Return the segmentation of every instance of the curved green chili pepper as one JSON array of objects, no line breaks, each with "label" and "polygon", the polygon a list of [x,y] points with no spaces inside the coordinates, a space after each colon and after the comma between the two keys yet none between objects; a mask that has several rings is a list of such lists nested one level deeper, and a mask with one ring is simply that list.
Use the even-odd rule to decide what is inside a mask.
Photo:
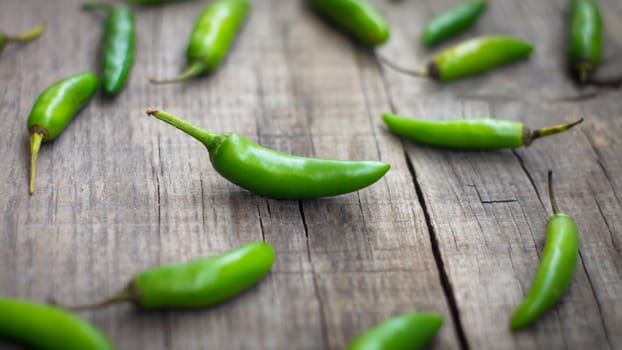
[{"label": "curved green chili pepper", "polygon": [[360,335],[356,338],[348,345],[347,350],[374,350],[407,349],[412,350],[421,349],[432,339],[443,324],[443,320],[441,316],[435,313],[407,313],[391,318],[380,323]]},{"label": "curved green chili pepper", "polygon": [[156,80],[152,79],[151,82],[156,84],[180,82],[213,70],[220,64],[227,52],[234,38],[236,33],[241,26],[251,7],[251,3],[247,0],[216,0],[206,6],[198,18],[193,30],[186,53],[188,64],[188,68],[182,73],[174,78],[166,80]]},{"label": "curved green chili pepper", "polygon": [[73,310],[80,310],[104,307],[114,303],[126,301],[131,302],[142,308],[192,308],[208,306],[227,300],[255,284],[265,275],[269,272],[275,258],[274,250],[270,244],[263,242],[251,242],[218,255],[212,256],[182,264],[165,265],[147,270],[134,277],[124,289],[112,297],[98,303],[80,306],[66,307]]},{"label": "curved green chili pepper", "polygon": [[126,2],[143,5],[160,4],[172,2],[178,2],[182,0],[125,0]]},{"label": "curved green chili pepper", "polygon": [[104,3],[89,3],[83,5],[82,9],[89,10],[98,9],[102,8],[108,11],[105,28],[102,65],[102,89],[107,95],[112,96],[118,94],[125,84],[127,80],[134,63],[136,39],[134,15],[129,7],[121,6],[114,6]]},{"label": "curved green chili pepper", "polygon": [[534,130],[526,127],[521,122],[488,118],[459,119],[445,120],[428,120],[409,118],[391,114],[383,114],[383,119],[391,131],[398,135],[419,143],[448,148],[477,150],[507,148],[513,148],[530,145],[535,139],[563,132],[582,122],[582,118],[574,122],[552,126]]},{"label": "curved green chili pepper", "polygon": [[44,32],[45,28],[44,24],[40,24],[25,32],[15,36],[9,36],[3,33],[0,33],[0,53],[3,49],[5,44],[10,43],[21,43],[33,40],[37,38]]},{"label": "curved green chili pepper", "polygon": [[0,298],[0,337],[41,350],[111,350],[115,348],[106,336],[89,323],[57,307],[16,299]]},{"label": "curved green chili pepper", "polygon": [[578,258],[579,242],[578,230],[574,221],[569,215],[559,212],[555,199],[552,186],[552,171],[548,171],[548,179],[549,195],[553,212],[547,223],[546,240],[540,264],[534,277],[528,293],[522,304],[518,307],[511,318],[510,325],[511,329],[518,329],[529,325],[558,301],[570,286],[572,281]]},{"label": "curved green chili pepper", "polygon": [[29,190],[30,194],[34,194],[35,165],[38,153],[41,143],[54,140],[63,130],[75,115],[91,98],[97,89],[98,83],[98,79],[96,75],[90,72],[84,72],[61,80],[55,83],[43,91],[34,104],[27,122],[27,126],[30,133],[30,147],[31,155],[30,170],[31,168]]},{"label": "curved green chili pepper", "polygon": [[347,161],[300,157],[279,152],[261,146],[236,133],[216,134],[197,127],[165,112],[148,109],[147,113],[176,127],[204,144],[207,148],[210,155],[210,161],[218,173],[235,184],[252,192],[269,197],[285,199],[298,199],[337,195],[352,192],[368,186],[380,179],[390,168],[389,164],[376,161]]},{"label": "curved green chili pepper", "polygon": [[570,69],[578,75],[580,82],[585,82],[589,73],[595,70],[601,59],[602,49],[602,21],[600,12],[596,3],[592,0],[572,0],[571,4],[570,19],[571,24],[568,51]]},{"label": "curved green chili pepper", "polygon": [[414,71],[402,68],[382,57],[379,58],[393,69],[403,73],[420,77],[428,77],[436,80],[447,81],[481,73],[506,63],[527,57],[530,55],[533,49],[529,43],[521,39],[505,36],[486,36],[468,40],[440,52],[434,57],[425,70]]},{"label": "curved green chili pepper", "polygon": [[386,42],[390,36],[390,32],[388,24],[379,12],[370,4],[365,0],[309,0],[310,5],[318,12],[329,19],[330,21],[355,37],[363,43],[370,46],[375,46]]},{"label": "curved green chili pepper", "polygon": [[424,45],[429,46],[434,45],[463,31],[473,24],[484,11],[488,2],[487,0],[470,0],[450,9],[436,17],[427,24],[422,33],[421,40]]}]

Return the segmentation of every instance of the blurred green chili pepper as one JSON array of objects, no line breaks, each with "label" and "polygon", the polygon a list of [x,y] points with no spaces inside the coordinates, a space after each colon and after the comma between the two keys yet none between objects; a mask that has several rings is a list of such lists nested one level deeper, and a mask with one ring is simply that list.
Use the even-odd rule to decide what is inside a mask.
[{"label": "blurred green chili pepper", "polygon": [[577,74],[580,82],[585,82],[589,73],[595,70],[601,59],[602,49],[602,21],[599,9],[594,0],[571,0],[570,23],[570,33],[568,49],[569,64],[572,71]]},{"label": "blurred green chili pepper", "polygon": [[441,316],[435,313],[407,313],[391,318],[380,323],[356,337],[348,346],[346,350],[378,350],[405,349],[412,350],[423,349],[426,344],[430,342],[443,324],[443,320]]},{"label": "blurred green chili pepper", "polygon": [[428,120],[409,118],[391,114],[383,114],[383,119],[391,131],[398,135],[419,143],[447,148],[477,150],[508,148],[513,148],[530,145],[535,139],[559,133],[569,129],[574,126],[583,122],[582,118],[574,122],[552,126],[534,130],[526,127],[521,122],[488,118],[437,120]]},{"label": "blurred green chili pepper", "polygon": [[298,199],[337,195],[352,192],[370,185],[380,179],[390,168],[389,164],[376,161],[347,161],[300,157],[279,152],[261,146],[236,133],[216,134],[197,127],[165,112],[154,110],[147,110],[148,114],[176,127],[204,144],[209,151],[211,164],[223,177],[241,187],[258,194],[274,198],[291,199]]},{"label": "blurred green chili pepper", "polygon": [[91,98],[97,89],[98,83],[98,79],[96,75],[90,72],[86,72],[68,77],[55,83],[43,91],[34,103],[32,110],[28,118],[27,125],[30,135],[30,147],[31,155],[30,170],[31,168],[29,189],[30,195],[34,193],[35,166],[38,153],[42,142],[52,141],[60,134],[75,115]]},{"label": "blurred green chili pepper", "polygon": [[122,6],[115,6],[105,3],[87,3],[81,7],[86,10],[101,9],[107,10],[108,14],[105,26],[102,65],[102,89],[107,95],[112,96],[118,94],[125,84],[128,78],[134,62],[136,41],[135,24],[134,16],[132,12],[128,7]]},{"label": "blurred green chili pepper", "polygon": [[114,346],[102,333],[89,323],[59,308],[47,305],[16,299],[0,298],[0,337],[21,344],[42,350],[114,350]]},{"label": "blurred green chili pepper", "polygon": [[10,36],[0,32],[0,53],[3,49],[5,44],[10,43],[21,43],[33,40],[37,38],[44,32],[45,28],[44,24],[40,24],[25,32],[15,36]]},{"label": "blurred green chili pepper", "polygon": [[158,80],[152,79],[151,82],[156,84],[180,82],[213,70],[220,64],[227,52],[238,30],[246,18],[252,4],[247,0],[217,0],[207,5],[198,18],[193,30],[186,53],[187,60],[189,65],[187,69],[175,78],[164,80]]},{"label": "blurred green chili pepper", "polygon": [[569,215],[559,212],[553,191],[552,182],[552,171],[548,171],[548,181],[549,193],[553,214],[549,219],[546,232],[546,240],[540,264],[534,277],[528,293],[522,303],[515,311],[510,322],[510,327],[515,330],[527,326],[536,321],[536,319],[555,304],[564,294],[571,285],[578,258],[579,244],[578,230],[574,221]]},{"label": "blurred green chili pepper", "polygon": [[79,306],[67,307],[72,310],[80,310],[104,307],[114,303],[126,301],[131,302],[142,308],[192,308],[208,306],[229,299],[258,282],[262,277],[268,273],[275,259],[274,250],[270,244],[263,242],[251,242],[220,254],[182,264],[165,265],[147,270],[135,276],[123,290],[109,299],[93,304]]},{"label": "blurred green chili pepper", "polygon": [[351,34],[363,43],[370,46],[375,46],[386,42],[390,36],[390,32],[388,24],[379,12],[370,4],[365,0],[308,0],[313,9],[347,32]]},{"label": "blurred green chili pepper", "polygon": [[431,20],[425,27],[421,37],[422,43],[427,46],[432,46],[446,39],[456,35],[463,31],[473,24],[485,10],[488,2],[487,0],[470,0],[450,9]]},{"label": "blurred green chili pepper", "polygon": [[426,70],[413,71],[399,67],[384,57],[379,58],[390,67],[403,73],[419,77],[428,77],[436,80],[447,81],[481,73],[506,63],[528,57],[531,53],[533,49],[529,43],[521,39],[505,36],[485,36],[465,41],[438,53],[428,65]]}]

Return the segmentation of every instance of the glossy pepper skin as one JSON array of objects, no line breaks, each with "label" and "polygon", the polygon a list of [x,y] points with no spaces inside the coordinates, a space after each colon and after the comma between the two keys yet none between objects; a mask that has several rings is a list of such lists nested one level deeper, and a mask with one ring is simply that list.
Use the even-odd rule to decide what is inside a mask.
[{"label": "glossy pepper skin", "polygon": [[174,126],[195,138],[206,146],[210,155],[210,160],[215,169],[224,177],[235,184],[252,192],[269,197],[285,199],[299,199],[338,195],[355,191],[368,186],[380,179],[390,168],[389,164],[376,161],[346,161],[301,157],[283,153],[263,147],[236,133],[217,134],[204,130],[162,111],[148,110],[147,113]]},{"label": "glossy pepper skin", "polygon": [[125,6],[113,6],[109,4],[97,3],[84,4],[82,9],[89,10],[101,8],[109,12],[106,21],[103,42],[103,57],[101,62],[102,66],[102,89],[107,96],[114,96],[118,94],[124,86],[128,78],[134,63],[136,44],[135,21],[133,11]]},{"label": "glossy pepper skin", "polygon": [[589,73],[595,70],[601,59],[602,51],[602,21],[600,12],[595,0],[571,0],[570,23],[570,34],[568,48],[568,55],[570,68],[578,77],[580,82],[585,82]]},{"label": "glossy pepper skin", "polygon": [[425,27],[422,33],[421,38],[422,43],[427,46],[432,46],[444,40],[452,37],[462,32],[472,25],[486,9],[488,0],[471,0],[456,6],[439,15],[430,21]]},{"label": "glossy pepper skin", "polygon": [[167,80],[152,80],[151,83],[168,83],[179,82],[214,70],[221,62],[225,56],[239,29],[242,25],[251,7],[250,1],[246,0],[216,0],[207,5],[199,16],[194,27],[186,52],[188,67],[185,71],[175,78]]},{"label": "glossy pepper skin", "polygon": [[400,136],[414,141],[423,144],[447,148],[469,150],[483,150],[507,148],[514,148],[528,145],[538,138],[562,132],[582,122],[583,118],[571,123],[557,125],[534,130],[526,127],[521,122],[488,118],[437,120],[428,120],[411,118],[390,114],[383,114],[383,120],[392,132]]},{"label": "glossy pepper skin", "polygon": [[98,78],[94,73],[88,72],[84,72],[63,79],[55,83],[43,91],[37,99],[34,104],[27,121],[27,126],[30,133],[31,167],[30,185],[29,188],[30,194],[34,193],[35,164],[41,143],[54,140],[64,129],[73,118],[78,111],[90,100],[96,91],[98,86]]},{"label": "glossy pepper skin", "polygon": [[336,25],[356,38],[364,44],[370,46],[374,46],[379,45],[387,41],[390,35],[389,25],[379,12],[370,4],[365,0],[308,0],[312,8]]},{"label": "glossy pepper skin", "polygon": [[20,43],[27,42],[33,40],[37,38],[44,32],[45,28],[44,24],[40,24],[36,26],[25,32],[15,36],[10,36],[0,32],[0,51],[1,53],[6,43]]},{"label": "glossy pepper skin", "polygon": [[574,221],[569,215],[559,212],[554,197],[552,187],[552,174],[549,170],[549,194],[554,213],[549,219],[546,231],[546,240],[540,264],[533,279],[530,289],[522,303],[515,311],[510,322],[510,327],[515,330],[529,325],[536,321],[538,317],[553,306],[565,293],[571,285],[578,258],[579,242],[578,230]]},{"label": "glossy pepper skin", "polygon": [[106,336],[89,323],[59,308],[51,306],[18,299],[0,298],[0,338],[5,339],[40,350],[114,350],[115,348]]},{"label": "glossy pepper skin", "polygon": [[347,350],[380,350],[407,349],[412,350],[423,349],[426,344],[429,343],[443,324],[443,320],[441,316],[435,313],[407,313],[391,318],[380,323],[358,336],[348,345]]},{"label": "glossy pepper skin", "polygon": [[220,254],[181,264],[164,265],[147,270],[134,277],[125,289],[114,296],[99,303],[67,308],[75,310],[93,309],[124,301],[132,302],[138,307],[150,309],[171,308],[195,308],[209,306],[229,299],[255,284],[268,273],[275,259],[274,250],[270,244],[263,242],[251,242]]}]

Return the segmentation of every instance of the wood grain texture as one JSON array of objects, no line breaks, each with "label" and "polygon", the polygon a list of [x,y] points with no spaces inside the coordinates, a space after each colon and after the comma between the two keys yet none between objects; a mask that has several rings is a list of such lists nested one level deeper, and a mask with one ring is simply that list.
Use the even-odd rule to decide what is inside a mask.
[{"label": "wood grain texture", "polygon": [[[514,34],[534,42],[536,49],[531,59],[476,77],[446,84],[414,79],[386,69],[377,59],[380,54],[405,66],[418,67],[434,53],[417,43],[423,22],[457,1],[374,1],[392,25],[391,41],[374,52],[360,46],[311,13],[302,1],[256,0],[250,17],[221,67],[211,75],[179,85],[153,86],[147,79],[173,76],[185,67],[184,49],[195,18],[206,1],[183,1],[163,6],[136,8],[138,43],[137,60],[128,85],[115,100],[97,95],[55,142],[43,146],[39,157],[36,194],[27,196],[28,157],[26,119],[36,96],[56,79],[85,70],[97,70],[103,16],[79,11],[80,1],[3,0],[0,4],[0,31],[19,32],[44,19],[48,25],[44,36],[31,44],[9,47],[0,55],[0,118],[5,132],[0,147],[0,209],[4,209],[0,229],[0,295],[43,301],[52,296],[63,302],[84,303],[115,293],[137,272],[162,263],[177,262],[220,252],[255,239],[273,243],[278,257],[271,273],[262,282],[227,303],[201,310],[143,312],[121,305],[82,314],[111,337],[120,349],[340,349],[359,332],[392,315],[413,310],[437,311],[446,321],[432,345],[432,349],[616,349],[622,347],[622,257],[622,132],[620,90],[579,89],[566,77],[564,65],[566,1],[493,2],[474,28],[453,42],[478,34]],[[328,158],[384,160],[393,166],[384,178],[369,188],[339,197],[300,201],[273,200],[252,194],[224,180],[212,168],[204,145],[143,113],[148,107],[163,109],[213,131],[235,131],[266,146],[298,155]],[[583,116],[586,123],[565,134],[541,140],[522,150],[489,152],[451,152],[405,142],[387,132],[379,116],[387,111],[427,118],[490,116],[522,121],[535,128]],[[581,235],[581,260],[570,292],[533,327],[513,334],[508,330],[509,317],[527,291],[544,243],[544,229],[550,210],[546,190],[546,169],[553,168],[559,206],[576,219]],[[618,0],[600,0],[606,24],[606,48],[600,76],[618,75],[622,46],[622,6]],[[18,348],[0,341],[0,349]]]}]

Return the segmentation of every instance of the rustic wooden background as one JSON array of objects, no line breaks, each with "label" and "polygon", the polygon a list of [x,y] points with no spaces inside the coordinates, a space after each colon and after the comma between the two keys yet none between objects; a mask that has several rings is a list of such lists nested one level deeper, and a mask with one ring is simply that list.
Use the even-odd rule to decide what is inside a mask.
[{"label": "rustic wooden background", "polygon": [[[0,294],[43,301],[54,295],[59,301],[81,303],[103,298],[120,289],[137,272],[160,263],[177,262],[220,252],[252,240],[266,240],[274,245],[278,256],[272,271],[261,283],[229,302],[204,310],[143,312],[125,304],[82,314],[111,337],[120,349],[340,349],[359,332],[392,315],[417,309],[443,313],[445,322],[431,349],[622,349],[622,92],[614,89],[578,88],[564,74],[568,0],[493,1],[476,26],[453,42],[480,34],[513,34],[534,42],[536,50],[529,60],[446,85],[401,75],[379,65],[378,55],[389,57],[403,66],[419,67],[433,54],[417,42],[424,21],[458,1],[373,0],[391,23],[392,39],[372,53],[315,17],[301,1],[259,0],[224,64],[211,76],[178,85],[152,86],[147,78],[173,76],[185,66],[184,49],[195,18],[207,1],[185,1],[163,6],[137,8],[138,53],[131,80],[121,95],[111,100],[98,95],[55,142],[43,146],[39,157],[36,194],[30,198],[27,189],[28,159],[26,120],[37,94],[58,79],[85,70],[97,70],[103,16],[79,11],[79,1],[1,0],[0,9],[1,31],[19,32],[44,19],[48,29],[37,42],[7,48],[0,57],[0,119],[2,126],[0,161]],[[382,159],[393,167],[380,182],[356,193],[317,200],[292,201],[267,199],[238,188],[216,174],[201,143],[144,114],[147,107],[161,108],[214,131],[235,131],[272,148],[299,155],[346,159]],[[584,124],[563,135],[540,140],[528,148],[490,152],[453,152],[404,142],[389,133],[380,118],[382,111],[427,118],[491,116],[522,121],[535,128],[585,117]],[[508,330],[508,319],[527,291],[543,247],[545,225],[550,212],[546,189],[546,169],[553,168],[560,207],[576,219],[581,235],[580,261],[570,292],[532,328],[513,333]],[[622,1],[599,0],[605,23],[605,53],[600,76],[622,75]],[[1,349],[17,349],[1,341]]]}]

